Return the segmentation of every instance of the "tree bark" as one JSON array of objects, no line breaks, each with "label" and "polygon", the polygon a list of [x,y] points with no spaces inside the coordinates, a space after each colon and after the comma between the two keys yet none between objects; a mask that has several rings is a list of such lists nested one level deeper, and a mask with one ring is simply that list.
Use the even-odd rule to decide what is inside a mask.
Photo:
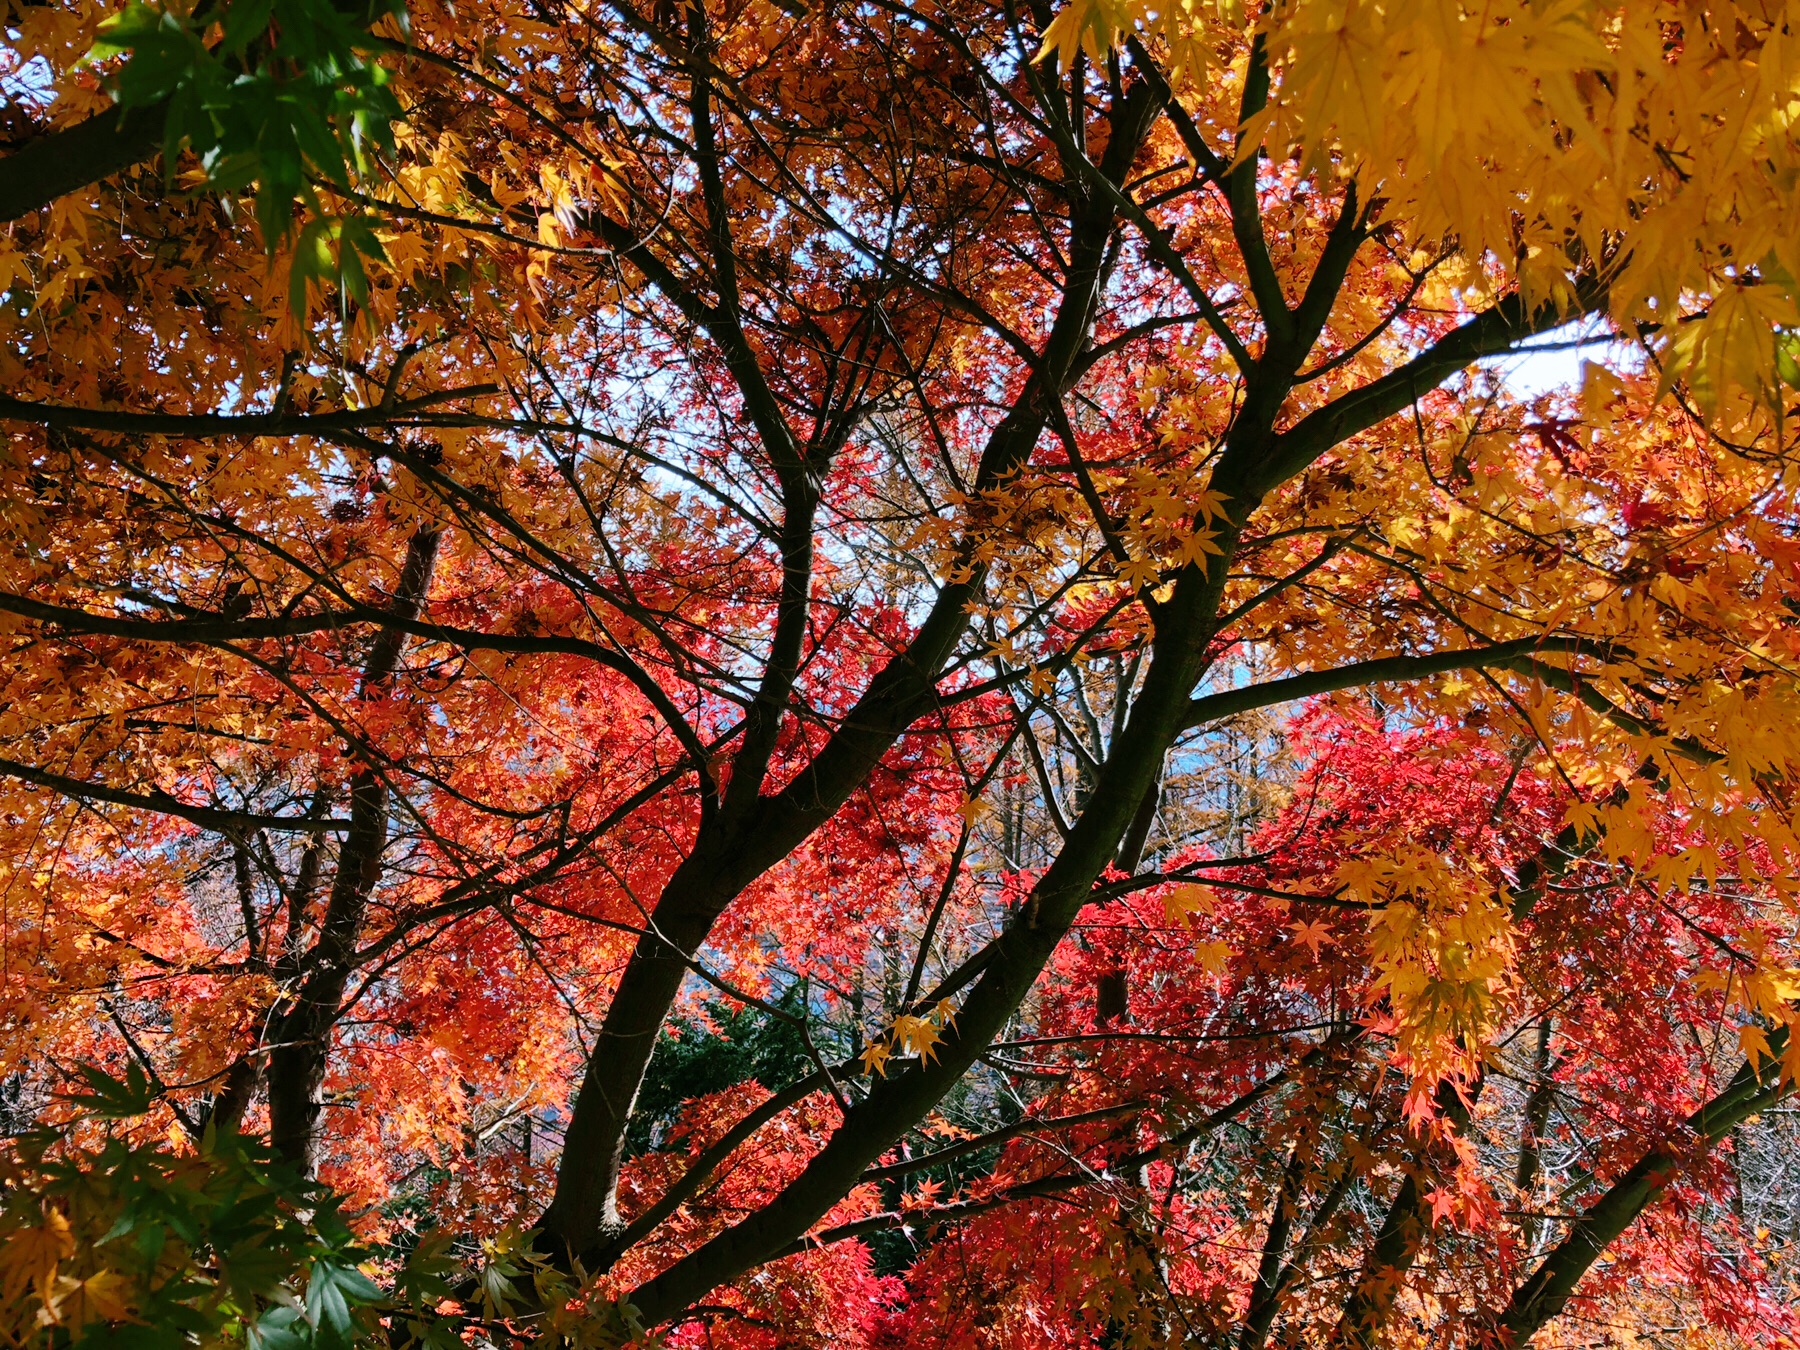
[{"label": "tree bark", "polygon": [[[1551,1250],[1494,1321],[1496,1340],[1510,1350],[1526,1345],[1539,1330],[1561,1313],[1583,1275],[1665,1189],[1682,1162],[1670,1146],[1652,1148],[1574,1222],[1564,1240]],[[1788,1036],[1783,1028],[1769,1036],[1773,1054],[1758,1066],[1746,1061],[1725,1089],[1688,1117],[1686,1123],[1702,1150],[1712,1147],[1741,1122],[1773,1104],[1792,1087],[1782,1082],[1780,1056]]]},{"label": "tree bark", "polygon": [[153,158],[161,145],[167,107],[166,103],[127,110],[111,108],[67,128],[36,138],[0,161],[0,222],[9,222],[42,209],[59,198]]},{"label": "tree bark", "polygon": [[[354,775],[350,787],[350,825],[342,845],[316,943],[300,964],[305,975],[289,1006],[270,1019],[271,1050],[266,1073],[272,1147],[311,1175],[316,1169],[323,1086],[329,1059],[329,1036],[341,1008],[369,899],[380,877],[382,855],[387,842],[389,791],[384,771],[370,764]],[[401,620],[416,620],[430,585],[442,532],[429,525],[413,534],[388,611]],[[362,698],[378,693],[393,675],[406,639],[400,629],[380,629],[365,661],[361,682]]]},{"label": "tree bark", "polygon": [[1520,1220],[1520,1239],[1522,1248],[1529,1255],[1536,1246],[1538,1227],[1537,1217],[1530,1213],[1541,1172],[1541,1144],[1554,1094],[1550,1048],[1552,1026],[1547,1018],[1538,1028],[1534,1057],[1534,1085],[1524,1107],[1519,1157],[1515,1177],[1515,1187],[1521,1206],[1527,1210]]}]

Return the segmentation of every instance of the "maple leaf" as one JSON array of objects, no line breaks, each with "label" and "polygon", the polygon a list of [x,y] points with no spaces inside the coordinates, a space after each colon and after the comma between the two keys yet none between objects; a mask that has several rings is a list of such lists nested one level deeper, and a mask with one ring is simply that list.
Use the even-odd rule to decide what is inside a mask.
[{"label": "maple leaf", "polygon": [[1170,925],[1178,925],[1195,914],[1210,915],[1216,913],[1217,903],[1212,891],[1202,886],[1190,885],[1175,888],[1165,894],[1163,903],[1166,917]]},{"label": "maple leaf", "polygon": [[974,1132],[956,1124],[934,1113],[924,1124],[924,1132],[929,1135],[954,1140],[958,1140],[976,1137]]},{"label": "maple leaf", "polygon": [[1093,60],[1102,60],[1104,53],[1114,45],[1122,33],[1127,32],[1134,26],[1135,8],[1128,0],[1076,0],[1061,10],[1046,30],[1035,60],[1041,62],[1054,53],[1058,64],[1066,68],[1072,64],[1076,54],[1085,51]]},{"label": "maple leaf", "polygon": [[964,802],[956,808],[956,812],[967,824],[974,825],[993,814],[993,806],[977,797]]},{"label": "maple leaf", "polygon": [[102,1269],[82,1280],[67,1304],[69,1320],[76,1324],[92,1321],[122,1321],[131,1318],[134,1310],[130,1296],[130,1281],[118,1271]]},{"label": "maple leaf", "polygon": [[13,1229],[0,1244],[0,1288],[8,1299],[18,1299],[29,1284],[47,1292],[60,1263],[74,1254],[75,1243],[68,1219],[57,1209],[45,1211],[38,1223]]},{"label": "maple leaf", "polygon": [[945,1189],[944,1183],[934,1180],[921,1181],[913,1190],[901,1196],[900,1207],[903,1212],[908,1212],[931,1208],[938,1203]]},{"label": "maple leaf", "polygon": [[1226,970],[1234,951],[1228,942],[1214,940],[1197,944],[1195,951],[1195,961],[1209,974],[1220,975]]},{"label": "maple leaf", "polygon": [[915,1054],[929,1062],[941,1037],[940,1025],[933,1016],[920,1017],[908,1015],[902,1015],[894,1020],[892,1032],[894,1040],[908,1054]]},{"label": "maple leaf", "polygon": [[886,1066],[892,1055],[892,1049],[885,1037],[868,1043],[859,1056],[864,1073],[885,1077]]},{"label": "maple leaf", "polygon": [[[1227,495],[1209,486],[1189,498],[1190,507],[1199,517],[1203,526],[1210,527],[1219,522],[1229,520],[1226,505],[1230,499]],[[1209,538],[1214,536],[1210,529],[1202,532]]]},{"label": "maple leaf", "polygon": [[1116,573],[1119,579],[1134,590],[1139,590],[1156,582],[1160,575],[1160,568],[1156,560],[1149,558],[1131,558],[1117,565]]},{"label": "maple leaf", "polygon": [[1316,960],[1322,947],[1329,945],[1335,940],[1328,927],[1323,921],[1313,920],[1301,922],[1291,926],[1290,930],[1296,942],[1306,946]]},{"label": "maple leaf", "polygon": [[1175,553],[1177,560],[1183,565],[1201,564],[1209,556],[1223,556],[1224,550],[1218,545],[1216,532],[1202,528],[1185,532],[1179,536]]},{"label": "maple leaf", "polygon": [[1430,1208],[1432,1225],[1437,1226],[1454,1215],[1457,1205],[1457,1198],[1454,1193],[1444,1188],[1438,1188],[1428,1193],[1426,1198]]},{"label": "maple leaf", "polygon": [[1740,1050],[1753,1066],[1758,1066],[1763,1060],[1775,1057],[1766,1029],[1752,1023],[1741,1026],[1737,1032],[1737,1039]]}]

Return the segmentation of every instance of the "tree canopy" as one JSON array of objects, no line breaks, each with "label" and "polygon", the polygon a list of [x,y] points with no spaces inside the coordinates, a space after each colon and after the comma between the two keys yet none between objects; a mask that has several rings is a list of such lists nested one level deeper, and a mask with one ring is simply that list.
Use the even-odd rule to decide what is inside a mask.
[{"label": "tree canopy", "polygon": [[[370,7],[313,0],[10,0],[0,190],[0,1072],[15,1148],[0,1217],[0,1334],[22,1343],[463,1344],[465,1339],[728,1347],[1791,1345],[1800,1337],[1800,1192],[1782,1100],[1800,1073],[1800,488],[1792,421],[1800,379],[1800,18],[1787,3],[1127,0],[418,0]],[[1521,359],[1570,371],[1532,393],[1506,374]]]}]

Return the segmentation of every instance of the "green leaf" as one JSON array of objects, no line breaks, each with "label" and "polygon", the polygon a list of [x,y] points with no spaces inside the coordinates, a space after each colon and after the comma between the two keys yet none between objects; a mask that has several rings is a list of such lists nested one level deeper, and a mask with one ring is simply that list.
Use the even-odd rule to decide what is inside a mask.
[{"label": "green leaf", "polygon": [[379,1303],[382,1297],[380,1290],[357,1269],[323,1260],[314,1261],[305,1296],[305,1318],[315,1331],[317,1344],[347,1350],[354,1338],[353,1308]]},{"label": "green leaf", "polygon": [[400,1294],[407,1301],[414,1304],[434,1303],[452,1295],[452,1287],[448,1278],[458,1270],[459,1264],[451,1252],[453,1238],[448,1230],[439,1229],[422,1234],[402,1269],[397,1282]]},{"label": "green leaf", "polygon": [[480,1285],[483,1302],[490,1315],[503,1315],[519,1301],[519,1292],[507,1275],[519,1273],[516,1267],[504,1266],[498,1262],[489,1262],[483,1266],[480,1272]]},{"label": "green leaf", "polygon": [[309,1350],[311,1342],[311,1329],[296,1307],[279,1306],[270,1309],[245,1329],[250,1350]]},{"label": "green leaf", "polygon": [[123,1078],[114,1078],[104,1070],[92,1065],[78,1065],[76,1071],[89,1088],[90,1092],[65,1094],[60,1099],[103,1118],[128,1119],[146,1114],[159,1094],[142,1068],[134,1062],[126,1066]]},{"label": "green leaf", "polygon": [[[88,59],[122,62],[110,80],[114,98],[126,109],[167,103],[162,155],[171,178],[182,151],[191,151],[205,169],[209,189],[229,195],[254,189],[256,217],[272,254],[294,234],[294,203],[316,208],[311,182],[322,178],[345,190],[373,168],[370,150],[393,151],[393,123],[403,115],[386,70],[369,55],[379,50],[368,29],[388,15],[405,15],[404,0],[370,0],[360,11],[337,0],[222,0],[199,22],[185,10],[136,0],[102,26]],[[303,311],[311,283],[337,286],[344,308],[367,301],[369,265],[386,259],[370,228],[339,240],[334,226],[302,242],[290,288],[290,304]],[[205,41],[215,19],[223,36],[213,48]],[[329,256],[320,250],[326,233],[332,234]]]},{"label": "green leaf", "polygon": [[1800,356],[1796,356],[1800,349],[1800,335],[1782,334],[1777,337],[1776,354],[1776,370],[1779,379],[1791,388],[1800,389]]},{"label": "green leaf", "polygon": [[275,7],[275,0],[234,0],[225,10],[222,23],[224,51],[235,54],[244,52],[253,41],[267,33],[271,16]]}]

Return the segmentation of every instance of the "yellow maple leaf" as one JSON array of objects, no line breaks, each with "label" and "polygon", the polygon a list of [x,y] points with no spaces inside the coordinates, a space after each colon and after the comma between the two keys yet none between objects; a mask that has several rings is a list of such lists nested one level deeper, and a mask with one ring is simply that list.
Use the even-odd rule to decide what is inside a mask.
[{"label": "yellow maple leaf", "polygon": [[922,1017],[903,1015],[896,1018],[893,1027],[893,1037],[908,1054],[916,1054],[928,1062],[932,1058],[941,1035],[939,1027],[932,1016]]},{"label": "yellow maple leaf", "polygon": [[1054,51],[1059,67],[1070,68],[1077,53],[1085,50],[1097,64],[1135,24],[1133,6],[1118,0],[1076,0],[1063,8],[1046,30],[1035,60],[1041,63]]},{"label": "yellow maple leaf", "polygon": [[886,1064],[892,1056],[892,1051],[885,1037],[868,1044],[859,1056],[865,1074],[872,1073],[885,1078]]},{"label": "yellow maple leaf", "polygon": [[1196,963],[1209,974],[1217,976],[1224,973],[1232,953],[1231,945],[1222,941],[1210,941],[1198,945],[1195,950]]},{"label": "yellow maple leaf", "polygon": [[1204,886],[1189,885],[1176,888],[1164,896],[1164,907],[1167,920],[1172,926],[1178,926],[1183,920],[1196,913],[1210,916],[1216,912],[1216,899],[1212,892]]},{"label": "yellow maple leaf", "polygon": [[1154,559],[1144,558],[1133,558],[1117,567],[1117,577],[1135,591],[1155,582],[1160,577],[1160,567]]},{"label": "yellow maple leaf", "polygon": [[956,808],[956,813],[969,824],[973,825],[992,813],[992,807],[981,799],[977,798],[965,802]]},{"label": "yellow maple leaf", "polygon": [[1197,529],[1181,536],[1176,549],[1176,557],[1184,565],[1199,564],[1208,556],[1223,556],[1223,550],[1216,541],[1216,531],[1205,529]]},{"label": "yellow maple leaf", "polygon": [[1750,1061],[1753,1068],[1759,1066],[1763,1060],[1774,1056],[1766,1031],[1756,1024],[1748,1024],[1739,1028],[1737,1035],[1740,1049]]},{"label": "yellow maple leaf", "polygon": [[1227,495],[1212,488],[1201,490],[1192,500],[1192,508],[1204,525],[1210,526],[1216,521],[1223,521],[1227,519],[1225,504],[1230,500]]},{"label": "yellow maple leaf", "polygon": [[61,1262],[73,1253],[75,1244],[67,1217],[55,1210],[49,1210],[40,1225],[14,1230],[0,1247],[0,1288],[8,1298],[18,1298],[30,1284],[47,1288]]},{"label": "yellow maple leaf", "polygon": [[102,1269],[79,1283],[65,1302],[66,1320],[75,1325],[96,1321],[124,1321],[133,1317],[133,1309],[129,1299],[130,1284],[126,1277],[111,1269]]}]

